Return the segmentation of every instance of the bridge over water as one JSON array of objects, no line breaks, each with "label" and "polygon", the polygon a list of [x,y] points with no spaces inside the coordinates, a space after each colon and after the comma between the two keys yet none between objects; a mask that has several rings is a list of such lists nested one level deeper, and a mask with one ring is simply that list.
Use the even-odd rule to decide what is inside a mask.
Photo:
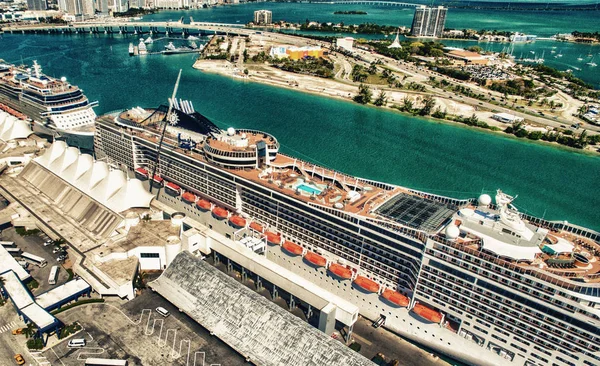
[{"label": "bridge over water", "polygon": [[3,27],[3,31],[9,33],[75,33],[136,34],[180,34],[184,35],[189,34],[230,34],[246,36],[255,33],[255,30],[244,28],[244,25],[237,24],[198,22],[193,21],[189,24],[186,24],[181,21],[177,22],[153,22],[105,21],[88,21],[86,22],[77,22],[63,25],[57,24],[44,24],[10,25]]},{"label": "bridge over water", "polygon": [[348,5],[346,4],[355,5],[368,5],[385,6],[408,7],[418,7],[424,5],[422,4],[409,3],[401,2],[388,1],[366,0],[349,0],[345,1],[338,1],[326,2],[332,4],[341,4]]}]

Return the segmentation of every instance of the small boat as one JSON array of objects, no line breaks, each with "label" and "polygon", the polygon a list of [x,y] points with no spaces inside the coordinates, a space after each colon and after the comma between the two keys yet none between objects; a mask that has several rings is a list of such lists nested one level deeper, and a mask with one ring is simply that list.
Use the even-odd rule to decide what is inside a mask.
[{"label": "small boat", "polygon": [[342,279],[350,279],[352,276],[352,270],[346,267],[339,264],[333,263],[329,266],[328,270],[332,273],[338,277]]},{"label": "small boat", "polygon": [[211,204],[208,200],[204,199],[201,199],[196,202],[196,205],[200,210],[205,211],[205,212],[210,210],[212,205]]},{"label": "small boat", "polygon": [[217,206],[212,210],[213,216],[218,219],[224,219],[228,217],[228,212],[226,209]]},{"label": "small boat", "polygon": [[183,201],[190,204],[195,203],[196,199],[196,197],[193,193],[189,192],[185,192],[184,194],[183,192],[182,199]]},{"label": "small boat", "polygon": [[144,42],[146,44],[152,44],[154,41],[150,35]]},{"label": "small boat", "polygon": [[326,258],[316,253],[308,251],[304,257],[305,260],[316,266],[322,267],[326,265],[327,261]]},{"label": "small boat", "polygon": [[229,218],[229,222],[234,226],[238,228],[242,228],[246,226],[246,220],[243,218],[237,215],[233,215]]},{"label": "small boat", "polygon": [[267,242],[270,244],[274,245],[278,245],[280,244],[282,240],[281,235],[279,235],[269,231],[267,231],[266,234]]},{"label": "small boat", "polygon": [[129,46],[129,54],[130,56],[134,55],[134,47],[133,43],[130,43]]},{"label": "small boat", "polygon": [[422,304],[418,303],[410,310],[412,311],[417,315],[425,320],[426,320],[433,323],[440,323],[442,319],[442,315],[441,313]]},{"label": "small boat", "polygon": [[561,50],[558,55],[556,56],[560,58],[563,57],[562,52]]},{"label": "small boat", "polygon": [[301,255],[303,251],[303,247],[299,245],[289,241],[285,241],[282,246],[282,248],[286,250],[288,252],[293,255]]},{"label": "small boat", "polygon": [[578,61],[582,61],[583,59],[581,54],[577,59]]},{"label": "small boat", "polygon": [[382,294],[382,297],[388,301],[398,306],[405,307],[409,306],[410,300],[410,299],[402,294],[396,291],[386,288]]},{"label": "small boat", "polygon": [[181,188],[177,185],[175,183],[169,182],[165,185],[166,191],[167,193],[173,196],[179,196],[181,193]]},{"label": "small boat", "polygon": [[177,47],[172,43],[174,42],[169,42],[165,47],[166,50],[170,50],[173,51],[177,49]]},{"label": "small boat", "polygon": [[360,275],[355,278],[354,282],[356,285],[369,292],[373,292],[374,293],[379,291],[379,287],[380,287],[378,283],[366,277]]},{"label": "small boat", "polygon": [[594,67],[598,65],[594,62],[594,57],[591,58],[593,59],[589,60],[591,61],[585,64],[589,66],[591,67]]},{"label": "small boat", "polygon": [[201,38],[191,35],[186,38],[190,41],[195,41],[200,39]]}]

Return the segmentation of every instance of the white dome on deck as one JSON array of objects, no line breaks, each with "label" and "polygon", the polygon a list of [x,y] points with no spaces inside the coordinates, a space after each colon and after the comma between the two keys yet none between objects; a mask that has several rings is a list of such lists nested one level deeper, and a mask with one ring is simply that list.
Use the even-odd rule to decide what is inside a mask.
[{"label": "white dome on deck", "polygon": [[236,132],[234,128],[233,127],[229,127],[227,130],[227,134],[230,136],[231,136],[235,135],[235,131]]},{"label": "white dome on deck", "polygon": [[490,195],[486,194],[483,194],[479,196],[478,201],[478,205],[482,206],[486,206],[490,205],[492,200]]},{"label": "white dome on deck", "polygon": [[452,224],[451,224],[447,226],[445,230],[445,234],[448,239],[456,239],[460,234],[460,230],[456,225]]}]

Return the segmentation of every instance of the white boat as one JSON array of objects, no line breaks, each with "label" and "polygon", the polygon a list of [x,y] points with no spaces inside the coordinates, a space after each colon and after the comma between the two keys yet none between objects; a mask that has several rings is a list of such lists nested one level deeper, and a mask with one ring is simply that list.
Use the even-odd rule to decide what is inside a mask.
[{"label": "white boat", "polygon": [[150,35],[144,42],[146,44],[152,44],[154,41]]},{"label": "white boat", "polygon": [[176,45],[175,47],[173,43],[174,42],[169,42],[165,47],[166,50],[170,50],[172,51],[177,49]]},{"label": "white boat", "polygon": [[147,48],[143,38],[140,38],[140,43],[139,41],[138,47],[139,55],[146,55],[147,53]]},{"label": "white boat", "polygon": [[594,61],[594,57],[591,58],[593,59],[589,60],[591,61],[585,64],[589,66],[592,67],[596,67],[597,65]]},{"label": "white boat", "polygon": [[190,41],[195,41],[200,39],[201,38],[191,35],[186,38]]},{"label": "white boat", "polygon": [[134,47],[133,43],[130,43],[129,46],[129,55],[133,55],[134,53]]}]

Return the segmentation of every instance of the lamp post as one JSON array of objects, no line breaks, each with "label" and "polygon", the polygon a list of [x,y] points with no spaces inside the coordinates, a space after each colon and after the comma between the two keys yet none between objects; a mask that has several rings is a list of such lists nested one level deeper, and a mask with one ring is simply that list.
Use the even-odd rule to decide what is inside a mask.
[{"label": "lamp post", "polygon": [[164,125],[159,142],[156,158],[152,173],[151,180],[149,186],[149,192],[152,193],[153,183],[159,163],[160,153],[164,137],[166,131],[167,125],[175,126],[179,121],[177,114],[173,110],[173,105],[176,95],[180,80],[182,70],[180,69],[175,86],[173,92],[172,97],[169,101],[169,107],[166,115],[163,121]]}]

